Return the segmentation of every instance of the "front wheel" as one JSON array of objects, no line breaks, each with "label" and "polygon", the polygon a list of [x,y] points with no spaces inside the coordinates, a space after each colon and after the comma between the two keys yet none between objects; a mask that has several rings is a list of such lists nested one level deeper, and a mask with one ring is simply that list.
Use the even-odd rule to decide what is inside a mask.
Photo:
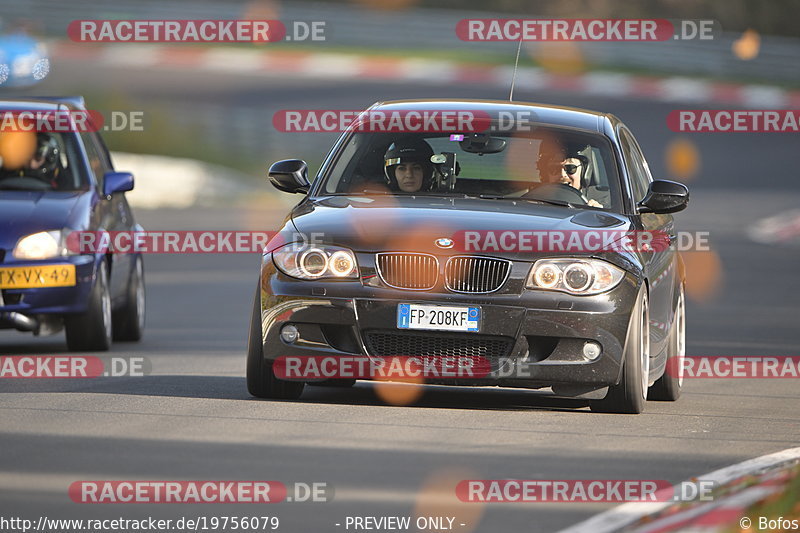
[{"label": "front wheel", "polygon": [[141,340],[145,325],[145,285],[142,259],[140,255],[136,260],[130,276],[126,292],[126,300],[124,306],[112,314],[113,337],[114,341],[130,341],[135,342]]},{"label": "front wheel", "polygon": [[111,302],[108,283],[108,273],[105,261],[98,263],[96,279],[91,291],[87,311],[79,315],[65,316],[65,328],[67,344],[70,351],[106,351],[110,348],[112,337],[112,329]]},{"label": "front wheel", "polygon": [[685,355],[685,293],[683,285],[681,285],[677,304],[670,333],[667,362],[664,373],[650,389],[650,399],[660,401],[676,401],[680,398],[683,381],[683,359]]},{"label": "front wheel", "polygon": [[255,397],[269,399],[283,399],[294,400],[300,397],[304,388],[304,383],[279,380],[275,375],[272,368],[272,362],[265,359],[263,352],[262,326],[261,319],[260,290],[256,289],[249,331],[247,362],[247,385],[249,393]]},{"label": "front wheel", "polygon": [[643,412],[647,398],[650,364],[649,315],[649,303],[646,288],[642,287],[629,324],[628,336],[625,347],[621,381],[616,385],[610,386],[606,398],[591,403],[591,409],[596,412],[636,414]]}]

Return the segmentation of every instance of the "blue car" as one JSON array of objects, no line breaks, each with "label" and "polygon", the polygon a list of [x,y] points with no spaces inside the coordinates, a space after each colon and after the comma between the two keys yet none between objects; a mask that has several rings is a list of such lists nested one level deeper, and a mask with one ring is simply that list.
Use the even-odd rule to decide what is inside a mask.
[{"label": "blue car", "polygon": [[27,87],[37,84],[49,74],[49,58],[45,45],[36,39],[22,32],[0,35],[0,88],[11,87]]},{"label": "blue car", "polygon": [[[124,194],[134,188],[133,174],[114,171],[108,150],[98,133],[84,131],[30,132],[0,130],[0,279],[0,329],[14,329],[39,335],[55,334],[64,328],[68,347],[73,351],[108,351],[112,341],[138,341],[142,337],[145,320],[145,285],[141,253],[113,254],[101,250],[83,250],[69,244],[72,232],[140,231]],[[0,115],[30,111],[46,113],[86,111],[82,98],[0,100]]]}]

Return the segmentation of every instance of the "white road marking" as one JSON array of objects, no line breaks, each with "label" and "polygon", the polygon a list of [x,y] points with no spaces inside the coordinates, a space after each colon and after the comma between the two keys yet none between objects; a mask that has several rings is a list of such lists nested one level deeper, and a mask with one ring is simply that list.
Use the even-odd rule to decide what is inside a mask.
[{"label": "white road marking", "polygon": [[[616,531],[635,522],[644,517],[658,512],[673,504],[668,501],[648,503],[632,502],[623,504],[593,517],[588,520],[562,530],[558,533],[606,533]],[[788,449],[742,462],[698,477],[696,481],[712,481],[716,485],[723,485],[743,476],[751,474],[795,460],[800,459],[800,447]]]},{"label": "white road marking", "polygon": [[[226,47],[207,47],[194,58],[200,69],[232,73],[273,75],[282,71],[289,77],[320,79],[349,79],[357,75],[363,79],[397,80],[414,81],[434,85],[460,82],[459,73],[485,69],[485,82],[504,87],[508,84],[512,67],[502,66],[495,67],[444,60],[413,58],[401,61],[396,69],[388,72],[383,68],[372,77],[369,69],[382,57],[327,53],[314,53],[280,62],[280,54],[270,51],[245,50]],[[646,98],[659,101],[676,102],[725,104],[764,109],[787,107],[799,92],[766,85],[732,85],[733,90],[724,98],[715,92],[711,83],[686,77],[665,77],[660,79],[619,73],[590,72],[574,75],[574,84],[565,88],[561,78],[536,67],[521,67],[518,72],[517,87],[529,90],[548,89],[581,93]],[[187,68],[184,60],[172,53],[175,46],[125,43],[83,49],[80,53],[101,65],[147,67],[153,66]],[[76,47],[68,45],[68,52],[59,57],[62,44],[58,41],[51,41],[51,49],[56,60],[69,59],[76,56]]]},{"label": "white road marking", "polygon": [[748,237],[752,240],[764,244],[772,244],[800,239],[800,209],[792,209],[760,220],[747,230]]}]

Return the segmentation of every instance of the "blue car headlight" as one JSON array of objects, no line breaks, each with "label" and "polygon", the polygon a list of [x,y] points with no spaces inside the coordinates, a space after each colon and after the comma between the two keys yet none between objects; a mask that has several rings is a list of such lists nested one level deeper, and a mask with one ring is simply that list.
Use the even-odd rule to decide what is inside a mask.
[{"label": "blue car headlight", "polygon": [[12,254],[14,258],[22,260],[42,260],[71,255],[75,255],[74,251],[70,251],[66,245],[66,237],[69,231],[63,230],[55,230],[53,231],[44,231],[28,235],[18,240],[13,250]]}]

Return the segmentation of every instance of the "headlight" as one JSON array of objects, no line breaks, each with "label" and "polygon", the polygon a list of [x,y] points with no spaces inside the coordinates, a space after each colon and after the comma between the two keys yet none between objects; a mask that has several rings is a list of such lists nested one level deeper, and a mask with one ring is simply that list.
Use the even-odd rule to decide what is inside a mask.
[{"label": "headlight", "polygon": [[589,295],[598,294],[609,290],[618,285],[624,276],[625,271],[607,262],[595,259],[573,259],[565,258],[540,260],[535,263],[529,276],[526,287],[532,289],[539,289],[560,291],[578,295]]},{"label": "headlight", "polygon": [[61,256],[72,255],[65,245],[66,239],[66,231],[57,230],[53,231],[40,232],[23,237],[17,243],[12,253],[15,259],[30,260],[43,260]]},{"label": "headlight", "polygon": [[309,245],[301,243],[292,243],[279,248],[272,253],[273,260],[278,268],[284,273],[292,277],[309,280],[328,278],[344,279],[349,278],[358,278],[359,274],[355,256],[351,250],[340,247],[325,245]]}]

